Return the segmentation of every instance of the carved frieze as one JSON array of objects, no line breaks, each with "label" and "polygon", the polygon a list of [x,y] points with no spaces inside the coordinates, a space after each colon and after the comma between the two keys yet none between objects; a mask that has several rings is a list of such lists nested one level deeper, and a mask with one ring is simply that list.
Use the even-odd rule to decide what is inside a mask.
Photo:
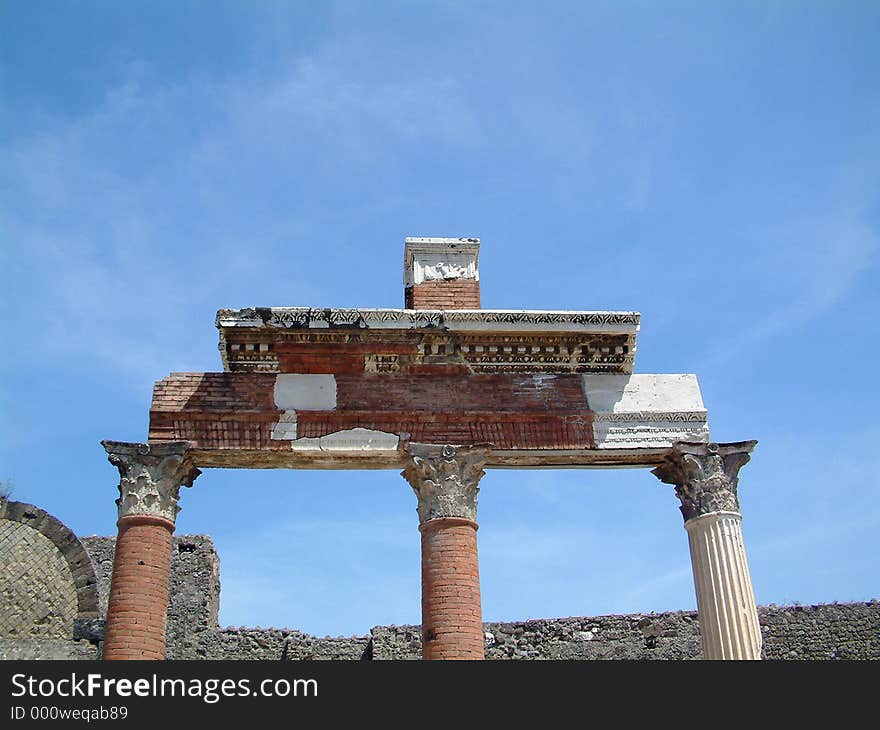
[{"label": "carved frieze", "polygon": [[479,446],[469,447],[410,443],[406,449],[411,458],[401,475],[411,484],[418,500],[417,508],[420,524],[434,518],[455,517],[476,521],[478,484],[484,473],[483,467],[489,455],[488,448]]},{"label": "carved frieze", "polygon": [[108,460],[119,469],[120,476],[119,491],[121,496],[116,501],[120,518],[132,515],[145,515],[163,518],[174,523],[179,510],[178,503],[180,486],[190,487],[201,472],[190,462],[187,442],[180,441],[156,444],[130,443],[105,440],[101,442],[108,454]]},{"label": "carved frieze", "polygon": [[739,469],[750,460],[750,454],[757,442],[753,440],[726,444],[681,442],[674,445],[662,465],[654,469],[652,473],[665,483],[674,485],[676,495],[681,502],[681,510],[685,521],[714,512],[740,512],[737,491]]},{"label": "carved frieze", "polygon": [[365,373],[391,373],[400,371],[400,357],[395,354],[390,355],[367,355],[365,358]]},{"label": "carved frieze", "polygon": [[[534,372],[539,373],[632,373],[635,351],[635,336],[624,334],[587,333],[576,334],[532,333],[454,332],[442,328],[425,331],[403,330],[279,330],[239,330],[226,333],[223,350],[227,369],[236,372],[280,372],[279,350],[308,354],[310,346],[357,346],[365,355],[365,372],[386,373],[405,371],[407,366],[438,362],[466,365],[472,373]],[[412,354],[400,354],[408,347],[412,347]]]},{"label": "carved frieze", "polygon": [[426,282],[465,279],[479,279],[478,263],[479,251],[479,239],[471,238],[437,238],[409,237],[405,240],[403,277],[405,286],[409,287]]},{"label": "carved frieze", "polygon": [[631,372],[634,355],[634,344],[627,335],[609,335],[597,334],[588,336],[534,335],[490,335],[462,334],[455,339],[455,350],[471,367],[474,372],[546,372],[555,373],[578,372]]}]

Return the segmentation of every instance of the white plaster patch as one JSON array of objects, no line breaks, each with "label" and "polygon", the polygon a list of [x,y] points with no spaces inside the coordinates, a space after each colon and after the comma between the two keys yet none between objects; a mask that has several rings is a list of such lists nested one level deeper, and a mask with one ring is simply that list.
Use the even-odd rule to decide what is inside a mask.
[{"label": "white plaster patch", "polygon": [[297,420],[295,411],[285,411],[282,415],[278,423],[274,425],[271,435],[272,440],[295,440],[297,437]]},{"label": "white plaster patch", "polygon": [[337,402],[336,378],[331,374],[278,374],[276,378],[274,389],[274,398],[276,407],[285,411],[302,410],[335,410]]},{"label": "white plaster patch", "polygon": [[355,428],[332,433],[318,438],[304,438],[298,439],[291,443],[291,449],[295,451],[331,451],[342,452],[365,451],[393,451],[397,449],[399,444],[399,435],[375,430],[360,428]]},{"label": "white plaster patch", "polygon": [[705,411],[696,375],[690,374],[634,374],[630,375],[605,373],[583,374],[583,381],[589,407],[596,413],[620,413],[650,411],[664,412]]}]

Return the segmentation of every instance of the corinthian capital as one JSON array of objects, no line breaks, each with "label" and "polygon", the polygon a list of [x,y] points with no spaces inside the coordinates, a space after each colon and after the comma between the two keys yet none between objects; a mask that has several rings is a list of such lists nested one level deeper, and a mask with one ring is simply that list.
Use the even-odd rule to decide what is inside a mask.
[{"label": "corinthian capital", "polygon": [[680,508],[686,522],[695,517],[715,512],[740,512],[737,494],[738,472],[750,459],[750,453],[758,441],[751,440],[726,444],[679,442],[673,446],[664,463],[651,472],[663,482],[675,485],[675,494],[682,503]]},{"label": "corinthian capital", "polygon": [[401,474],[411,485],[418,499],[417,510],[421,524],[431,519],[447,517],[456,517],[476,521],[478,483],[484,474],[483,467],[488,457],[489,449],[484,447],[469,447],[446,445],[434,445],[410,443],[407,450],[411,458],[408,465]]},{"label": "corinthian capital", "polygon": [[181,485],[191,487],[194,480],[202,472],[193,466],[188,456],[188,443],[179,441],[156,444],[130,443],[105,440],[101,442],[108,454],[108,460],[119,469],[120,476],[119,491],[121,496],[116,500],[119,518],[132,515],[145,515],[163,518],[173,523],[180,509],[177,504]]}]

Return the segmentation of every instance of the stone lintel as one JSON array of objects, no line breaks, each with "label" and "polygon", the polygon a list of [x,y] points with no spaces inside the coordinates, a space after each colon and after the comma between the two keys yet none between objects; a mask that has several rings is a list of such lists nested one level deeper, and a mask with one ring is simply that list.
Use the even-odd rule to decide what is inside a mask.
[{"label": "stone lintel", "polygon": [[[288,451],[273,451],[250,449],[204,449],[196,448],[191,451],[192,462],[203,468],[325,469],[330,470],[403,469],[410,458],[403,449],[351,450],[345,451],[322,448],[298,448]],[[570,468],[574,469],[613,468],[652,468],[664,463],[668,448],[646,449],[581,450],[492,450],[485,466],[486,469],[521,469]]]},{"label": "stone lintel", "polygon": [[178,503],[180,486],[190,487],[201,472],[194,464],[190,452],[190,444],[184,440],[160,443],[134,443],[105,440],[101,442],[108,454],[108,460],[119,469],[120,477],[119,490],[120,496],[116,501],[119,519],[130,516],[146,516],[164,519],[173,524],[180,509]]},{"label": "stone lintel", "polygon": [[[614,464],[659,465],[665,450],[680,442],[709,442],[709,429],[696,378],[692,375],[588,375],[543,373],[478,375],[359,374],[350,375],[281,373],[194,373],[172,375],[156,384],[150,415],[150,442],[186,441],[200,453],[215,450],[226,465],[254,466],[252,456],[240,456],[238,452],[306,452],[320,462],[328,454],[394,462],[397,450],[409,443],[472,445],[491,443],[495,452],[523,466],[553,464],[558,456],[571,465]],[[266,455],[264,463],[286,463],[285,454]]]}]

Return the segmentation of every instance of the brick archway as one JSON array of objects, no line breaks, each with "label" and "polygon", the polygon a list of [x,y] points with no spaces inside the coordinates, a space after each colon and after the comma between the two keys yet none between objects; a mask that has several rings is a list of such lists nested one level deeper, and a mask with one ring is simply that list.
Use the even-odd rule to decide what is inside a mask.
[{"label": "brick archway", "polygon": [[[0,548],[5,551],[4,570],[33,576],[35,580],[52,584],[53,590],[50,594],[39,592],[40,606],[21,605],[26,596],[19,593],[3,594],[3,601],[10,604],[5,612],[7,625],[3,625],[4,633],[15,634],[25,631],[47,636],[72,633],[72,622],[77,619],[90,619],[99,617],[99,601],[96,575],[90,557],[77,537],[69,528],[47,512],[31,504],[0,499]],[[15,580],[10,585],[27,586],[27,581]]]}]

